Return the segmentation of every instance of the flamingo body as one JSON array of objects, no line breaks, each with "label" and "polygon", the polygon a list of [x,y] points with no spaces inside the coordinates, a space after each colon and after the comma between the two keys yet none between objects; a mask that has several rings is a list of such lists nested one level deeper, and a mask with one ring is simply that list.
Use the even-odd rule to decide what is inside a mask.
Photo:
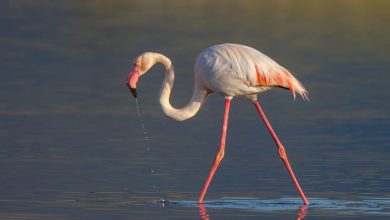
[{"label": "flamingo body", "polygon": [[210,47],[202,51],[197,58],[195,65],[195,82],[199,82],[206,88],[223,96],[245,96],[253,100],[258,93],[265,91],[273,87],[280,87],[291,90],[294,96],[297,91],[304,99],[307,99],[306,90],[302,85],[291,73],[264,54],[250,47],[237,44],[218,44]]},{"label": "flamingo body", "polygon": [[199,197],[198,203],[202,203],[211,181],[218,167],[224,156],[225,150],[225,144],[230,106],[232,98],[238,96],[245,96],[253,103],[257,111],[265,124],[277,147],[279,155],[283,162],[304,203],[309,205],[309,203],[302,190],[289,163],[285,149],[275,133],[257,99],[258,94],[271,88],[278,87],[290,90],[294,97],[297,92],[304,100],[308,100],[307,96],[307,92],[300,82],[287,70],[267,56],[256,50],[247,46],[236,44],[219,44],[207,48],[200,53],[195,62],[195,77],[194,90],[191,98],[187,104],[182,108],[174,108],[170,103],[170,97],[175,77],[173,65],[169,58],[161,54],[148,52],[142,54],[135,59],[132,70],[129,74],[126,84],[134,96],[137,97],[136,87],[139,77],[146,73],[151,67],[157,63],[162,63],[166,69],[165,75],[160,92],[160,102],[163,112],[169,117],[179,121],[182,121],[192,117],[198,112],[208,95],[214,92],[225,97],[225,108],[223,120],[220,145],[210,172]]}]

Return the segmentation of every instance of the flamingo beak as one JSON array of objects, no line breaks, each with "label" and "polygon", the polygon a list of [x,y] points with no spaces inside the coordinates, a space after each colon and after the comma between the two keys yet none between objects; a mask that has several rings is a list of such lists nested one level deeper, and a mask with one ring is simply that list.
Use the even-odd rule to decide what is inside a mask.
[{"label": "flamingo beak", "polygon": [[128,87],[130,91],[134,98],[137,98],[137,93],[136,88],[131,88],[128,84]]},{"label": "flamingo beak", "polygon": [[128,80],[127,80],[126,84],[130,91],[133,96],[133,97],[137,98],[137,96],[136,85],[139,77],[139,73],[137,69],[138,68],[134,68],[129,74],[128,76]]}]

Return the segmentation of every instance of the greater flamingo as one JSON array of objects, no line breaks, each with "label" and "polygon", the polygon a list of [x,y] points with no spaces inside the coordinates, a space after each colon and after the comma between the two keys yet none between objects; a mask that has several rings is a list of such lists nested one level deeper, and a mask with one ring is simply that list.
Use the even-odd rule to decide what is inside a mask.
[{"label": "greater flamingo", "polygon": [[238,44],[220,44],[209,47],[203,50],[198,56],[195,63],[195,79],[193,95],[190,100],[183,108],[179,109],[172,107],[169,100],[174,81],[174,69],[171,60],[163,55],[158,53],[146,52],[137,57],[134,62],[133,67],[128,76],[127,85],[134,97],[137,97],[136,87],[138,79],[157,63],[163,64],[166,69],[165,75],[160,92],[160,96],[159,100],[163,111],[167,116],[178,121],[182,121],[192,117],[197,113],[204,102],[207,96],[214,92],[219,94],[225,97],[225,106],[220,144],[219,149],[217,153],[212,167],[199,197],[198,203],[202,203],[210,183],[218,167],[224,156],[226,135],[231,98],[238,96],[245,96],[253,103],[276,144],[280,156],[305,205],[309,204],[294,174],[287,157],[285,149],[275,133],[271,125],[265,115],[257,99],[257,94],[265,91],[271,88],[278,87],[290,90],[294,97],[297,92],[304,100],[308,100],[307,92],[303,86],[290,72],[262,53],[250,47]]}]

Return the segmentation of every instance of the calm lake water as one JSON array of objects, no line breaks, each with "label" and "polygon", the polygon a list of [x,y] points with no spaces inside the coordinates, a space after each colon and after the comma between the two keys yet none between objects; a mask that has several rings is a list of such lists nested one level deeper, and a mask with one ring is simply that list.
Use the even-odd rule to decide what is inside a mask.
[{"label": "calm lake water", "polygon": [[[390,106],[389,102],[390,64],[390,31],[388,27],[390,2],[377,0],[313,1],[142,1],[122,0],[112,1],[94,0],[88,1],[2,0],[0,7],[0,219],[297,219],[390,219]],[[263,107],[285,147],[294,170],[312,205],[304,207],[279,158],[273,142],[252,105],[242,97],[232,100],[225,158],[215,176],[203,206],[197,206],[196,201],[218,147],[224,100],[217,95],[210,96],[197,116],[182,123],[165,118],[158,103],[159,86],[163,77],[163,67],[157,65],[139,83],[139,103],[149,142],[145,140],[135,103],[124,83],[134,57],[145,51],[157,51],[173,59],[177,75],[172,99],[173,106],[184,106],[192,93],[194,59],[203,48],[223,41],[249,45],[262,51],[293,72],[309,91],[310,103],[293,99],[288,91],[277,89],[259,95]]]}]

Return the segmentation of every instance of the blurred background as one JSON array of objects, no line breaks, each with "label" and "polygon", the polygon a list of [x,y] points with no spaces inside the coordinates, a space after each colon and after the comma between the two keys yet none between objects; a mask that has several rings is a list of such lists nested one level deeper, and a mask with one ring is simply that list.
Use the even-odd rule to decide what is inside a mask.
[{"label": "blurred background", "polygon": [[[135,101],[124,84],[134,59],[142,52],[152,51],[164,54],[172,60],[176,71],[176,79],[171,101],[175,107],[183,107],[192,94],[194,61],[201,50],[214,44],[229,42],[243,44],[256,48],[293,72],[308,90],[310,102],[306,103],[298,97],[295,102],[289,91],[276,89],[260,95],[259,100],[285,146],[295,172],[308,198],[327,198],[356,201],[362,198],[382,198],[386,201],[390,199],[389,148],[390,112],[389,95],[390,31],[388,27],[390,2],[383,0],[254,1],[152,0],[148,1],[118,0],[59,1],[39,0],[2,0],[0,6],[0,218],[49,219],[105,219],[110,218],[133,219],[199,219],[198,209],[194,207],[160,206],[153,201],[160,199],[195,201],[206,178],[218,146],[222,119],[224,100],[217,95],[210,96],[198,114],[188,121],[177,122],[164,117],[158,102],[159,89],[164,73],[163,66],[156,66],[140,80],[138,86],[140,109],[150,142],[146,141],[137,115]],[[205,199],[220,199],[226,197],[273,199],[298,196],[276,151],[274,144],[252,105],[243,98],[236,98],[232,102],[225,158],[216,175]],[[219,219],[253,219],[263,215],[270,219],[286,219],[295,216],[296,211],[260,212],[251,210],[209,209],[210,216]],[[346,217],[333,212],[323,212],[309,209],[308,216],[334,219]],[[356,219],[367,219],[372,213],[348,214]],[[377,217],[390,214],[388,210]]]}]

